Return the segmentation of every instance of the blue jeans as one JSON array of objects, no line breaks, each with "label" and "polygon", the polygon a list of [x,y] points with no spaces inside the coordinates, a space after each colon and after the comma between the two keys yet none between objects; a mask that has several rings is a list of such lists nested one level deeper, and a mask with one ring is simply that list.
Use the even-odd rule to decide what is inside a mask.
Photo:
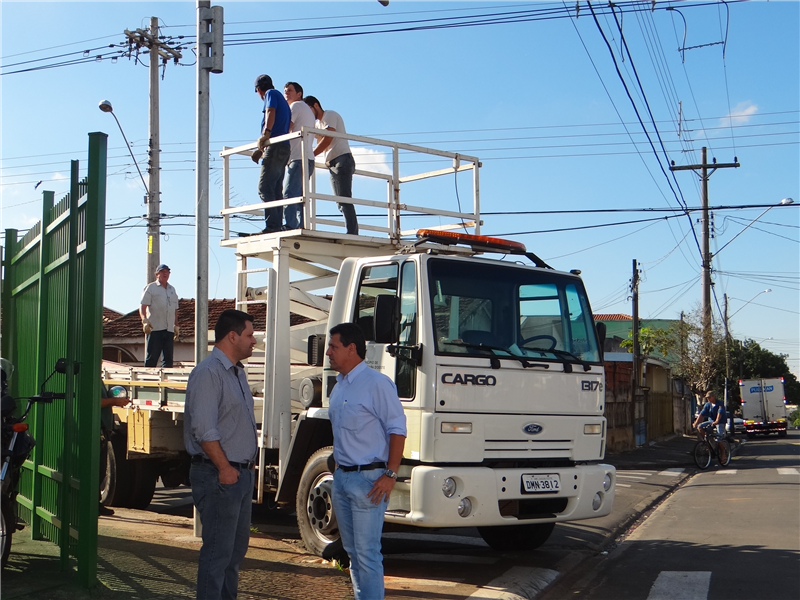
[{"label": "blue jeans", "polygon": [[381,551],[381,538],[384,514],[388,503],[373,504],[367,496],[375,481],[383,475],[383,469],[347,472],[337,469],[334,473],[332,500],[343,546],[351,559],[350,572],[356,600],[384,600],[384,575]]},{"label": "blue jeans", "polygon": [[254,471],[250,469],[239,469],[239,479],[235,484],[227,485],[219,483],[218,471],[213,464],[193,463],[190,470],[190,478],[193,500],[201,517],[203,543],[200,551],[197,580],[197,600],[232,600],[236,598],[239,578],[239,566],[245,556],[249,544],[254,480]]},{"label": "blue jeans", "polygon": [[[267,146],[263,157],[258,187],[258,192],[262,202],[269,202],[283,199],[282,186],[284,171],[290,155],[290,144],[286,142]],[[282,207],[265,208],[266,230],[270,232],[281,230],[282,214]]]},{"label": "blue jeans", "polygon": [[[352,198],[352,182],[355,169],[355,162],[352,154],[348,153],[339,156],[328,162],[332,189],[335,196]],[[352,204],[346,203],[338,203],[339,210],[343,214],[345,221],[347,234],[358,235],[358,226],[355,208]]]},{"label": "blue jeans", "polygon": [[[284,181],[283,194],[284,199],[294,198],[302,196],[303,190],[302,159],[298,159],[289,162]],[[287,229],[295,229],[303,227],[303,203],[298,203],[284,206],[284,217]],[[307,159],[309,177],[313,174],[314,168],[314,159]]]},{"label": "blue jeans", "polygon": [[156,367],[159,356],[163,353],[162,367],[169,368],[173,367],[173,346],[174,334],[168,330],[164,330],[152,331],[147,337],[145,362],[144,367]]}]

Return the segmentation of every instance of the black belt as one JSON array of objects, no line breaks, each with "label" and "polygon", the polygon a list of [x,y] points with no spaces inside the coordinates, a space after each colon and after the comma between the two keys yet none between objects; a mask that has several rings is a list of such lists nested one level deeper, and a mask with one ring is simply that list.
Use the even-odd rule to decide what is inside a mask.
[{"label": "black belt", "polygon": [[341,470],[346,472],[361,471],[379,469],[386,469],[386,462],[373,462],[373,463],[364,465],[353,465],[355,466],[337,465]]},{"label": "black belt", "polygon": [[[255,468],[255,462],[253,461],[240,462],[228,461],[230,465],[236,468],[249,470]],[[198,464],[214,464],[212,460],[200,455],[194,455],[191,459],[193,463]]]}]

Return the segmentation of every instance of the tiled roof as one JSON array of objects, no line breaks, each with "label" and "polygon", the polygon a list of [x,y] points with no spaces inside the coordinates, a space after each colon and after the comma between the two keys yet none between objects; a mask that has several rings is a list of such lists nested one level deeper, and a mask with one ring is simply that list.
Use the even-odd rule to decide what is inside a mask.
[{"label": "tiled roof", "polygon": [[[138,309],[112,321],[104,323],[103,337],[110,338],[141,337],[143,334]],[[185,341],[191,341],[194,337],[195,299],[179,299],[178,324],[180,328],[180,340]],[[212,331],[219,316],[224,310],[235,308],[235,301],[231,299],[210,299],[208,305],[208,329]],[[254,316],[254,326],[257,331],[264,331],[266,324],[266,305],[262,304],[248,305],[247,312]],[[295,325],[310,321],[310,319],[293,313],[290,318],[290,324]]]},{"label": "tiled roof", "polygon": [[624,314],[617,313],[615,314],[594,314],[594,321],[632,321],[632,316]]},{"label": "tiled roof", "polygon": [[102,318],[104,323],[106,323],[117,319],[123,316],[123,314],[116,311],[107,307],[103,307],[103,314]]}]

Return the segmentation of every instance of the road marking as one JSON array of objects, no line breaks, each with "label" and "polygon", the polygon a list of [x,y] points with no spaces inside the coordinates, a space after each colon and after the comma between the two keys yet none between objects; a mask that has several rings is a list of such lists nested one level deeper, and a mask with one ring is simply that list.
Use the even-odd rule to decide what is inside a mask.
[{"label": "road marking", "polygon": [[730,469],[728,470],[721,470],[716,472],[717,475],[736,475],[738,470],[734,469]]},{"label": "road marking", "polygon": [[519,567],[511,567],[506,573],[491,581],[484,587],[469,595],[468,600],[531,600],[555,580],[559,573],[555,570],[539,568]]},{"label": "road marking", "polygon": [[779,475],[800,475],[800,470],[799,472],[797,468],[778,468],[777,470]]},{"label": "road marking", "polygon": [[631,475],[646,476],[648,477],[654,474],[654,471],[642,471],[638,472],[634,471],[619,471],[618,469],[617,473],[620,474]]},{"label": "road marking", "polygon": [[445,554],[423,553],[415,553],[411,554],[384,554],[384,559],[407,560],[430,562],[447,562],[477,564],[494,564],[500,561],[501,557],[482,557],[461,555]]},{"label": "road marking", "polygon": [[670,468],[663,471],[658,472],[658,475],[674,477],[684,473],[685,469],[681,468]]},{"label": "road marking", "polygon": [[663,571],[659,575],[652,587],[648,596],[647,600],[707,600],[711,576],[711,572],[693,571]]},{"label": "road marking", "polygon": [[433,587],[437,586],[442,587],[454,587],[464,580],[460,579],[456,580],[435,580],[408,578],[393,576],[385,576],[384,581],[387,587],[395,589],[407,589],[411,586],[428,586]]},{"label": "road marking", "polygon": [[632,486],[629,484],[616,483],[616,487],[630,488]]},{"label": "road marking", "polygon": [[620,474],[618,472],[617,477],[619,479],[625,479],[640,480],[644,480],[648,477],[630,475]]}]

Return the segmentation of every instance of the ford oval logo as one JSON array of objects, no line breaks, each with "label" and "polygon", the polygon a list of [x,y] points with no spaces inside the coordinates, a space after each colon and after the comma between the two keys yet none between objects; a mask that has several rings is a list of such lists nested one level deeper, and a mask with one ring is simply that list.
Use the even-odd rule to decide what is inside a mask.
[{"label": "ford oval logo", "polygon": [[543,428],[541,425],[534,423],[530,423],[523,426],[523,431],[530,435],[535,435],[541,433]]}]

